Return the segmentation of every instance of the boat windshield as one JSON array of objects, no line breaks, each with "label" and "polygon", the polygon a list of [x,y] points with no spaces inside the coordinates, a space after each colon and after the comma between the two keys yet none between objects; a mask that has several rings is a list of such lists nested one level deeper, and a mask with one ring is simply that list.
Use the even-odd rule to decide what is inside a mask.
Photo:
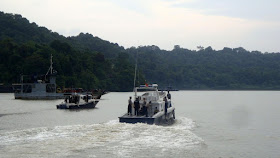
[{"label": "boat windshield", "polygon": [[152,88],[140,88],[136,90],[139,92],[143,92],[152,91],[156,91],[156,89]]}]

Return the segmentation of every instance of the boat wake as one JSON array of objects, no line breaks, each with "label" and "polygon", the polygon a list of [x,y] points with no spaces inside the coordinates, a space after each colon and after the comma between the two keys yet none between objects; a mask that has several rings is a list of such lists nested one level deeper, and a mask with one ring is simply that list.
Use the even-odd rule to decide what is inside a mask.
[{"label": "boat wake", "polygon": [[0,153],[5,157],[14,157],[18,156],[23,157],[36,157],[40,156],[47,157],[61,156],[64,157],[68,156],[103,157],[107,156],[112,157],[130,157],[135,156],[152,157],[181,156],[189,152],[195,148],[199,148],[204,143],[203,139],[195,135],[192,131],[196,126],[195,122],[190,119],[182,117],[177,119],[177,121],[171,126],[162,126],[142,124],[143,123],[133,124],[119,123],[118,120],[113,120],[106,123],[86,125],[59,126],[51,128],[44,127],[8,132],[4,133],[0,133]]}]

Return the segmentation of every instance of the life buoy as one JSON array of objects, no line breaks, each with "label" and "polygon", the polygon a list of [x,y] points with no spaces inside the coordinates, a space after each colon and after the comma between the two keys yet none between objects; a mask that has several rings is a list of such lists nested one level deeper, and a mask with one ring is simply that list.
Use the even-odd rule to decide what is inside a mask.
[{"label": "life buoy", "polygon": [[57,93],[61,93],[62,92],[60,88],[58,87],[56,90]]}]

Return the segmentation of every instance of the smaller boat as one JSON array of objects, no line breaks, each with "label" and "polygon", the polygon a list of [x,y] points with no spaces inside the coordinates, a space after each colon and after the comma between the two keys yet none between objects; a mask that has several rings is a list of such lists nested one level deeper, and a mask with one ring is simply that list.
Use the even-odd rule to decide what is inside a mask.
[{"label": "smaller boat", "polygon": [[[157,84],[154,84],[150,85],[144,85],[139,87],[135,87],[134,89],[136,102],[139,102],[140,105],[142,105],[137,115],[135,115],[135,108],[132,108],[132,114],[125,113],[123,116],[119,117],[119,122],[128,123],[143,123],[161,125],[168,125],[174,123],[175,117],[175,109],[172,104],[166,93],[157,89],[158,85]],[[142,106],[145,101],[147,106]],[[144,93],[141,95],[137,95],[137,93]],[[134,105],[135,107],[135,103],[134,101]]]},{"label": "smaller boat", "polygon": [[87,94],[76,94],[78,93],[70,95],[66,97],[65,96],[64,102],[60,103],[62,104],[57,105],[57,109],[86,109],[95,108],[95,107],[99,100],[101,96],[102,95],[97,96],[97,98],[95,98],[91,95]]}]

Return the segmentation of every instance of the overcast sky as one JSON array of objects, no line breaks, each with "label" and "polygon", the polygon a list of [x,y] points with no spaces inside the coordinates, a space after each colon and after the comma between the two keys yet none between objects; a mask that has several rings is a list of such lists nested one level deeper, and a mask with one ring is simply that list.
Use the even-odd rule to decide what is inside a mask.
[{"label": "overcast sky", "polygon": [[229,47],[234,48],[239,47],[243,47],[248,50],[259,50],[263,52],[280,52],[280,0],[23,0],[0,0],[0,10],[6,13],[15,13],[20,14],[25,17],[31,22],[35,22],[40,26],[44,26],[53,31],[66,36],[76,36],[81,32],[90,33],[103,39],[127,47],[143,45],[157,45],[162,49],[171,50],[175,44],[193,50],[200,45],[205,47],[210,46],[214,49],[219,50],[225,47]]}]

